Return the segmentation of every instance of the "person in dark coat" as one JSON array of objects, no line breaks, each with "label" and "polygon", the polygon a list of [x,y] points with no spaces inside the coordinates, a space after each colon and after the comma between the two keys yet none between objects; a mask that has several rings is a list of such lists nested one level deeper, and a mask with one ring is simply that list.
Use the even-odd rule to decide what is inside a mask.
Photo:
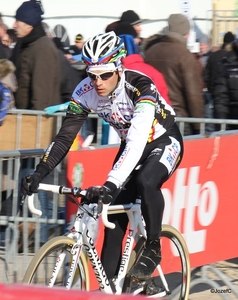
[{"label": "person in dark coat", "polygon": [[[214,101],[212,95],[214,83],[214,80],[217,72],[217,68],[218,62],[220,62],[227,52],[227,48],[233,40],[234,42],[234,37],[233,33],[229,32],[227,32],[224,36],[223,40],[223,44],[219,50],[215,51],[209,51],[207,56],[205,53],[206,61],[206,63],[202,71],[204,83],[204,89],[205,111],[205,117],[212,118],[214,118]],[[215,124],[206,124],[206,133],[209,134],[215,130],[216,130],[217,125],[216,127]]]},{"label": "person in dark coat", "polygon": [[[234,41],[232,45],[232,50],[227,52],[220,63],[218,63],[216,75],[214,80],[213,91],[212,95],[214,102],[214,117],[220,119],[238,119],[238,41]],[[228,129],[237,129],[238,127],[237,125],[230,125]]]},{"label": "person in dark coat", "polygon": [[[18,88],[15,95],[15,103],[17,109],[37,110],[43,110],[48,106],[61,103],[60,86],[61,80],[60,71],[60,65],[58,51],[53,42],[47,37],[41,22],[42,20],[43,10],[40,2],[35,0],[23,2],[21,6],[17,9],[15,17],[16,20],[13,26],[16,32],[18,39],[11,58],[16,67],[16,75],[18,83]],[[42,218],[52,218],[52,204],[48,198],[48,194],[44,191],[39,191],[38,196],[42,212]],[[31,173],[34,167],[35,159],[27,158],[21,160],[20,178],[24,174]],[[49,224],[41,223],[40,230],[40,243],[42,244],[47,241],[48,235]],[[20,238],[19,243],[19,252],[22,247],[22,241]]]},{"label": "person in dark coat", "polygon": [[16,20],[13,27],[16,31],[18,39],[12,55],[12,60],[16,67],[16,75],[18,83],[18,89],[15,96],[16,108],[23,109],[43,110],[45,107],[60,103],[60,66],[58,53],[56,48],[52,41],[47,37],[41,23],[43,12],[40,5],[37,1],[25,1],[17,10],[15,16]]},{"label": "person in dark coat", "polygon": [[204,77],[208,91],[211,93],[213,92],[214,79],[216,75],[218,62],[220,62],[222,59],[227,53],[227,46],[233,42],[235,38],[234,34],[232,32],[228,31],[224,36],[223,41],[223,43],[220,49],[216,51],[210,53],[210,54],[208,58],[204,73]]},{"label": "person in dark coat", "polygon": [[[187,49],[187,41],[190,29],[190,24],[188,19],[182,14],[172,14],[168,19],[169,31],[161,38],[159,42],[148,48],[145,52],[145,62],[150,64],[162,73],[168,86],[170,100],[177,116],[181,117],[204,118],[204,103],[201,86],[201,73],[194,55]],[[192,124],[186,123],[183,134],[186,135],[196,134],[200,132],[200,124]]]}]

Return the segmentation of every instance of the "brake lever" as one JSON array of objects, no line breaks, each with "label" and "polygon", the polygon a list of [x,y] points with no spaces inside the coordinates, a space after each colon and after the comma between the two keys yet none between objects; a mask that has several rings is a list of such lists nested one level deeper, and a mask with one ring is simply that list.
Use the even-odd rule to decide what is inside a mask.
[{"label": "brake lever", "polygon": [[25,203],[26,195],[22,195],[20,201],[20,205],[19,203],[20,208],[23,207],[24,203]]},{"label": "brake lever", "polygon": [[99,216],[102,212],[103,208],[103,203],[102,198],[104,197],[100,196],[99,197],[97,209],[97,213]]},{"label": "brake lever", "polygon": [[[24,205],[25,201],[27,195],[21,195],[20,203],[20,207]],[[25,177],[26,181],[26,182],[29,188],[31,181],[31,176],[29,175]]]}]

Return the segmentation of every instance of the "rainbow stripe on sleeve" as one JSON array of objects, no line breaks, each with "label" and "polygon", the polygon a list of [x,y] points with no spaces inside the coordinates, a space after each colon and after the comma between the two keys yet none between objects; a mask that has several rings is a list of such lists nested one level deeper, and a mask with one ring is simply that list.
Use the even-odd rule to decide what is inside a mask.
[{"label": "rainbow stripe on sleeve", "polygon": [[156,98],[155,98],[150,95],[145,95],[141,97],[140,97],[137,102],[138,103],[143,103],[150,104],[154,106],[155,106],[156,102]]},{"label": "rainbow stripe on sleeve", "polygon": [[79,113],[85,112],[90,113],[91,111],[85,106],[81,103],[78,102],[72,98],[71,99],[69,105],[68,110],[74,113],[81,114]]}]

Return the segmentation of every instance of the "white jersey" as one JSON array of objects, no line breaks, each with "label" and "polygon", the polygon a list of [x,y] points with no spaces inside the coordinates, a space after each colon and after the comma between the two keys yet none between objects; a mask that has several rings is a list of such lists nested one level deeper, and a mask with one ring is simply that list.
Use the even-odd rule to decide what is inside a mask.
[{"label": "white jersey", "polygon": [[118,86],[111,96],[104,97],[98,96],[89,77],[82,81],[75,89],[71,99],[68,111],[75,114],[95,112],[100,117],[110,124],[116,131],[121,139],[127,143],[124,151],[109,173],[107,180],[114,183],[118,188],[125,181],[141,157],[147,143],[149,143],[158,138],[166,132],[166,130],[171,128],[175,121],[175,113],[171,106],[166,103],[157,90],[152,80],[145,75],[139,72],[125,69]]}]

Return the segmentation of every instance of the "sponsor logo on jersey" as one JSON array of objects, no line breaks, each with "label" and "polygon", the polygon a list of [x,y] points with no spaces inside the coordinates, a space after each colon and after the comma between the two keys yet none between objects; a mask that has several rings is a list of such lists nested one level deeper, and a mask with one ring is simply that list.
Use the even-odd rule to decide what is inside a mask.
[{"label": "sponsor logo on jersey", "polygon": [[116,163],[114,164],[113,169],[114,170],[115,170],[119,169],[127,155],[129,151],[128,147],[126,146],[124,150]]},{"label": "sponsor logo on jersey", "polygon": [[167,158],[166,158],[169,163],[171,166],[171,167],[175,164],[175,160],[176,161],[180,150],[178,146],[178,144],[174,143],[172,143],[172,145],[168,147],[168,153]]},{"label": "sponsor logo on jersey", "polygon": [[76,90],[75,93],[76,95],[80,97],[82,95],[88,92],[94,88],[92,82],[88,82],[90,83],[85,83],[84,85],[79,87],[80,88]]},{"label": "sponsor logo on jersey", "polygon": [[54,144],[54,142],[52,142],[47,149],[43,157],[43,162],[46,162],[50,154],[52,148]]},{"label": "sponsor logo on jersey", "polygon": [[102,112],[97,112],[99,117],[101,117],[106,121],[112,125],[113,127],[120,126],[120,128],[126,128],[123,126],[127,126],[128,128],[128,122],[130,122],[133,117],[133,113],[130,113],[130,111],[126,110],[122,113],[124,114],[121,114],[117,112],[112,112],[114,113],[109,112],[105,112],[105,111],[101,113]]},{"label": "sponsor logo on jersey", "polygon": [[139,97],[141,94],[139,90],[135,87],[130,84],[129,82],[125,81],[126,88],[127,88],[135,93],[137,93],[135,94]]},{"label": "sponsor logo on jersey", "polygon": [[149,156],[148,157],[148,158],[152,156],[159,155],[157,156],[161,155],[162,151],[162,149],[158,148],[154,148],[156,149],[153,149]]},{"label": "sponsor logo on jersey", "polygon": [[158,91],[155,85],[153,84],[151,84],[150,88],[153,93],[158,93],[160,95],[158,92]]}]

